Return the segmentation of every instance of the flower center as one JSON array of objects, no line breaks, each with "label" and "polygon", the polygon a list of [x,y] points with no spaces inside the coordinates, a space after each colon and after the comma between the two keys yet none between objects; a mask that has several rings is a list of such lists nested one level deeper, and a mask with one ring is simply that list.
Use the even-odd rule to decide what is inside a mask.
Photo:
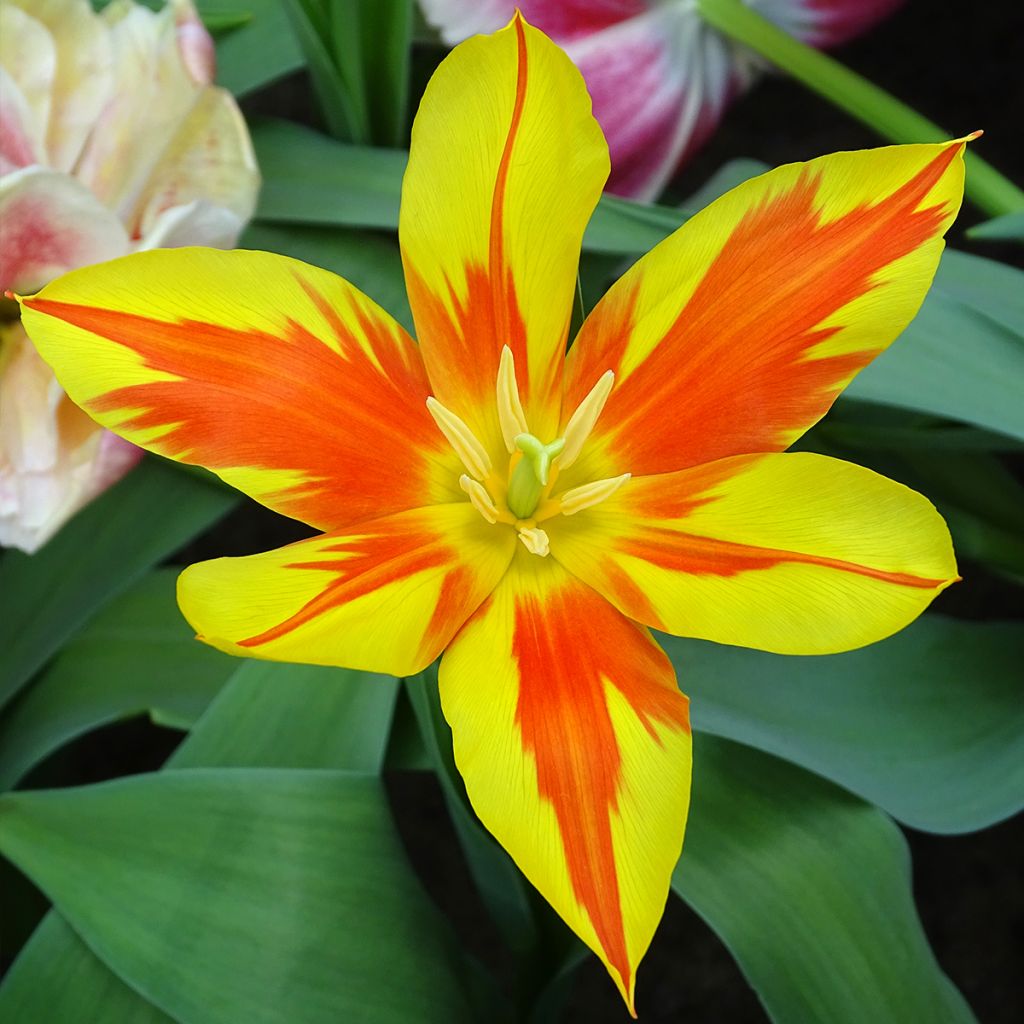
[{"label": "flower center", "polygon": [[575,462],[595,425],[614,384],[614,374],[610,370],[603,374],[570,418],[562,437],[545,444],[529,431],[519,394],[512,351],[505,345],[500,358],[496,392],[499,421],[509,460],[506,474],[496,472],[489,454],[464,421],[431,396],[427,400],[427,408],[468,472],[460,477],[459,484],[481,516],[490,523],[514,526],[521,541],[531,553],[544,556],[550,552],[548,535],[536,524],[557,515],[572,515],[605,500],[628,480],[631,474],[595,481],[554,495],[550,494],[559,472]]}]

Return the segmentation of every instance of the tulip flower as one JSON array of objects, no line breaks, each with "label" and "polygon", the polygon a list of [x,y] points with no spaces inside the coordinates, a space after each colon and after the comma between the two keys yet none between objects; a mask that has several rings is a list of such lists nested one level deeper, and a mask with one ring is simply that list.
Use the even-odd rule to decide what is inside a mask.
[{"label": "tulip flower", "polygon": [[903,330],[922,302],[962,195],[964,140],[839,154],[776,169],[727,193],[637,262],[594,308],[565,357],[581,237],[608,175],[608,152],[578,70],[549,39],[517,15],[506,29],[458,45],[429,82],[416,119],[402,195],[400,239],[418,346],[386,312],[338,276],[278,255],[196,249],[142,253],[70,273],[23,301],[26,328],[73,398],[110,429],[165,456],[205,466],[264,504],[323,532],[272,552],[193,564],[179,577],[179,606],[202,640],[234,655],[343,666],[408,677],[438,658],[441,705],[453,731],[455,759],[478,817],[608,970],[632,1010],[636,971],[662,914],[687,819],[691,748],[687,701],[650,629],[795,655],[856,649],[901,629],[957,576],[948,530],[927,499],[868,470],[820,455],[783,451],[824,414],[850,379]]},{"label": "tulip flower", "polygon": [[[563,47],[582,72],[593,100],[594,113],[609,143],[612,169],[607,188],[615,194],[647,200],[657,197],[675,170],[712,135],[732,100],[752,84],[765,67],[760,57],[725,37],[703,21],[692,0],[420,0],[426,16],[450,45],[475,33],[492,31],[506,23],[516,9]],[[865,31],[899,6],[904,0],[746,0],[759,12],[805,43],[823,48],[837,45]]]},{"label": "tulip flower", "polygon": [[[140,249],[188,244],[233,246],[253,209],[259,179],[245,124],[230,94],[213,86],[213,45],[189,0],[175,0],[159,13],[119,0],[95,14],[88,0],[1,0],[0,19],[0,289],[34,290],[65,271]],[[72,514],[131,468],[142,452],[101,429],[68,400],[10,312],[0,309],[0,543],[33,551],[43,544]]]}]

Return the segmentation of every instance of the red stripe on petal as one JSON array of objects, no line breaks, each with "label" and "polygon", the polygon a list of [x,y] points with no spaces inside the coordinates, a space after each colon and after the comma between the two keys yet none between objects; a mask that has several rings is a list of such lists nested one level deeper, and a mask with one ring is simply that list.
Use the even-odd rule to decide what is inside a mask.
[{"label": "red stripe on petal", "polygon": [[[660,744],[656,724],[690,731],[685,701],[676,689],[674,672],[667,658],[642,628],[618,614],[597,594],[574,583],[572,589],[555,590],[541,598],[520,594],[516,600],[513,652],[519,668],[520,686],[516,716],[524,748],[534,757],[540,795],[551,804],[557,817],[573,892],[590,919],[608,961],[619,974],[628,996],[633,970],[627,951],[610,816],[617,812],[622,772],[621,754],[606,699],[605,683],[612,685],[625,697],[653,740]],[[580,622],[603,639],[598,650],[577,642]]]}]

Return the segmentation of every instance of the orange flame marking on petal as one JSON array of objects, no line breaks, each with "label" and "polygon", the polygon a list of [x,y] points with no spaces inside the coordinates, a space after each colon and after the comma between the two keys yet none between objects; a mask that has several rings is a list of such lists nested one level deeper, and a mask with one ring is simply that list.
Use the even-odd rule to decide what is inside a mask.
[{"label": "orange flame marking on petal", "polygon": [[[331,327],[340,354],[298,322],[288,319],[280,335],[185,319],[171,322],[119,311],[35,298],[24,300],[28,306],[137,352],[149,369],[182,377],[176,381],[154,381],[118,388],[91,401],[88,408],[97,413],[136,410],[121,426],[146,431],[167,427],[150,447],[162,454],[219,470],[247,467],[301,473],[303,481],[287,491],[259,496],[277,509],[323,529],[340,528],[350,523],[423,505],[427,496],[428,461],[448,453],[423,403],[431,391],[417,349],[401,329],[354,309],[347,325],[322,294],[300,278],[300,283]],[[373,357],[360,346],[360,334]]]},{"label": "orange flame marking on petal", "polygon": [[[813,349],[837,333],[838,327],[822,328],[820,323],[877,285],[877,273],[937,235],[947,211],[944,203],[918,208],[963,147],[952,143],[911,179],[877,204],[860,206],[826,224],[815,206],[820,181],[806,171],[789,192],[770,197],[743,217],[666,334],[644,362],[627,376],[621,375],[602,417],[602,427],[615,430],[613,443],[622,465],[637,475],[667,472],[740,453],[782,450],[823,414],[854,373],[878,353],[876,349],[815,358]],[[585,324],[570,360],[567,406],[579,401],[595,376],[609,368],[619,371],[633,333],[638,285],[614,298]]]},{"label": "orange flame marking on petal", "polygon": [[465,598],[469,588],[470,569],[459,564],[452,549],[431,530],[410,522],[404,528],[341,539],[322,548],[325,558],[287,564],[284,569],[319,570],[334,574],[335,578],[325,584],[323,590],[287,619],[273,627],[239,642],[239,646],[253,648],[278,639],[319,617],[356,599],[419,573],[448,564],[453,565],[443,579],[437,606],[425,630],[420,650],[421,654],[448,638],[465,618],[467,613]]},{"label": "orange flame marking on petal", "polygon": [[[516,605],[513,651],[519,669],[520,687],[516,715],[524,747],[535,759],[539,792],[554,807],[574,894],[591,921],[607,959],[621,977],[630,1005],[632,970],[627,951],[610,817],[618,810],[622,758],[605,697],[606,681],[625,697],[652,739],[660,743],[655,724],[690,731],[686,699],[677,689],[671,663],[646,631],[614,610],[603,598],[583,587],[555,591],[540,599],[520,595]],[[580,643],[580,623],[602,639],[600,644]]]}]

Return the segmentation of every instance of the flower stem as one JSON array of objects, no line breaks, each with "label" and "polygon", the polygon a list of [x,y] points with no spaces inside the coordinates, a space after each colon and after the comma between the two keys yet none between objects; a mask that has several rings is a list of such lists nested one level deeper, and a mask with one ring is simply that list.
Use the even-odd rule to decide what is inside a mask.
[{"label": "flower stem", "polygon": [[[950,138],[950,134],[871,82],[847,68],[831,57],[797,40],[767,20],[741,0],[695,0],[703,18],[724,34],[750,48],[799,81],[884,137],[896,143],[940,142]],[[968,170],[965,194],[980,209],[993,216],[1024,209],[1024,192],[984,160],[969,152],[966,156]]]}]

